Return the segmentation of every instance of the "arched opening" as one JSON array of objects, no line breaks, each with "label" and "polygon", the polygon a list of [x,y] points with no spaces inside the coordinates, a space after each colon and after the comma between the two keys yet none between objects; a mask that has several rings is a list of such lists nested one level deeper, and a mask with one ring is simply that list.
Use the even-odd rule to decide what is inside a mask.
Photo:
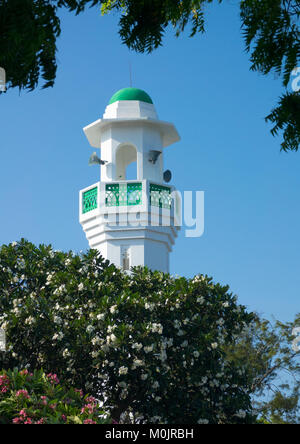
[{"label": "arched opening", "polygon": [[123,144],[119,146],[116,155],[116,180],[137,180],[137,152],[136,148],[132,145],[128,144]]},{"label": "arched opening", "polygon": [[137,161],[134,161],[127,166],[126,171],[126,180],[136,180],[137,178]]}]

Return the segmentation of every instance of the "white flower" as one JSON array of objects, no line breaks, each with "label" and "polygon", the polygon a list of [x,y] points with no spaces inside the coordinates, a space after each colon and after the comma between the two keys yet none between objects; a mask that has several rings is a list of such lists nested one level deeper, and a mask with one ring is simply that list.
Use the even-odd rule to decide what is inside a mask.
[{"label": "white flower", "polygon": [[84,287],[83,283],[80,283],[78,287],[78,290],[81,291],[85,288]]},{"label": "white flower", "polygon": [[56,316],[55,315],[53,319],[54,323],[55,323],[59,325],[63,324],[62,323],[62,319],[60,317]]},{"label": "white flower", "polygon": [[153,344],[150,346],[145,346],[144,349],[145,353],[148,353],[153,351],[154,345]]},{"label": "white flower", "polygon": [[60,333],[54,335],[52,339],[52,340],[56,340],[59,339],[59,340],[63,339],[64,336],[63,333],[60,332]]},{"label": "white flower", "polygon": [[157,389],[159,386],[159,385],[158,381],[155,381],[152,386],[153,389]]},{"label": "white flower", "polygon": [[1,326],[0,324],[0,328],[3,330],[6,330],[8,326],[8,322],[4,322],[4,324],[3,322]]},{"label": "white flower", "polygon": [[105,314],[98,314],[96,318],[98,319],[96,320],[103,320],[105,318]]},{"label": "white flower", "polygon": [[117,308],[117,305],[113,305],[115,306],[110,307],[110,311],[112,314],[116,312]]},{"label": "white flower", "polygon": [[157,323],[153,323],[151,326],[151,330],[153,333],[158,332],[156,333],[162,334],[163,330],[163,326],[161,324]]},{"label": "white flower", "polygon": [[197,351],[194,351],[193,354],[195,358],[198,358],[200,355],[201,354]]},{"label": "white flower", "polygon": [[86,327],[86,332],[90,334],[91,333],[94,331],[94,327],[92,325],[88,325],[87,329]]},{"label": "white flower", "polygon": [[136,343],[132,345],[132,348],[138,350],[138,351],[144,346],[140,343]]},{"label": "white flower", "polygon": [[126,375],[128,372],[128,368],[124,366],[123,366],[119,368],[119,375]]},{"label": "white flower", "polygon": [[31,316],[29,317],[25,320],[25,324],[28,325],[29,325],[33,324],[34,320],[35,319]]},{"label": "white flower", "polygon": [[197,297],[197,301],[200,305],[204,304],[205,300],[206,299],[202,296],[198,298]]},{"label": "white flower", "polygon": [[142,374],[141,377],[142,380],[146,380],[148,378],[148,374]]},{"label": "white flower", "polygon": [[216,343],[212,343],[211,346],[212,349],[216,349],[218,347],[218,343],[214,342]]},{"label": "white flower", "polygon": [[117,338],[113,333],[110,335],[108,335],[106,339],[107,339],[107,343],[109,344],[111,343],[115,343],[117,339]]},{"label": "white flower", "polygon": [[107,328],[108,333],[110,333],[116,329],[118,327],[116,325],[110,326],[112,325],[108,326],[108,330]]},{"label": "white flower", "polygon": [[53,274],[49,273],[47,276],[46,285],[49,285],[51,282],[53,278]]},{"label": "white flower", "polygon": [[93,345],[101,344],[103,342],[101,338],[98,336],[97,336],[93,338],[91,342],[92,342]]},{"label": "white flower", "polygon": [[70,355],[70,353],[68,349],[66,348],[63,352],[63,357],[69,357]]},{"label": "white flower", "polygon": [[132,369],[134,370],[136,367],[142,366],[144,365],[144,361],[137,359],[135,359],[133,363]]},{"label": "white flower", "polygon": [[99,356],[100,352],[98,351],[93,351],[91,354],[91,355],[93,358],[97,358]]},{"label": "white flower", "polygon": [[53,292],[54,295],[60,295],[66,290],[66,286],[64,284],[62,285]]}]

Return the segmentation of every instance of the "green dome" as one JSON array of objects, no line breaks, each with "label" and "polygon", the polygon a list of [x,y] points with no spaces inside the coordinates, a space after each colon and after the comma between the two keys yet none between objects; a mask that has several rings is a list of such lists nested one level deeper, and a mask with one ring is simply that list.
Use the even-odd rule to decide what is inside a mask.
[{"label": "green dome", "polygon": [[114,94],[110,100],[109,105],[115,102],[120,101],[134,101],[134,100],[138,101],[142,101],[148,103],[153,104],[152,100],[148,94],[144,91],[140,89],[129,87],[131,88],[125,88],[118,91]]}]

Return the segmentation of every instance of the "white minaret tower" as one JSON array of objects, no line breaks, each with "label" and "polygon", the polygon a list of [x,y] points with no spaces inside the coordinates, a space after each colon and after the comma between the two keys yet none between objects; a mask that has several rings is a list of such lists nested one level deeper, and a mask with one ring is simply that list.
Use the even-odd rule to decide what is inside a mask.
[{"label": "white minaret tower", "polygon": [[[163,149],[181,139],[173,124],[158,120],[155,108],[151,99],[146,92],[135,88],[126,88],[117,92],[111,99],[105,111],[103,118],[85,127],[84,131],[91,146],[101,150],[101,181],[80,191],[80,221],[91,248],[99,250],[104,258],[125,270],[129,270],[132,266],[146,266],[153,270],[169,272],[169,256],[179,228],[180,215],[175,212],[174,188],[165,182],[170,180],[170,174],[163,174]],[[126,167],[136,161],[137,169],[136,180],[126,180]]]}]

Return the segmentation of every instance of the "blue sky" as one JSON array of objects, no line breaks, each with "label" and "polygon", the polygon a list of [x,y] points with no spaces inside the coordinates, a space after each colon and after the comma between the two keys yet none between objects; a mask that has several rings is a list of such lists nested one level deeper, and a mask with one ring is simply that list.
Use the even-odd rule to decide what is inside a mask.
[{"label": "blue sky", "polygon": [[229,284],[241,303],[267,317],[273,316],[290,321],[299,310],[300,275],[299,271],[300,217],[299,195],[300,183],[300,153],[280,153],[280,138],[273,138],[264,119],[282,92],[281,81],[273,76],[265,77],[249,71],[250,63],[244,49],[236,0],[228,4],[211,6],[207,13],[207,33],[190,39],[187,34],[175,39],[172,30],[167,34],[162,48],[150,55],[135,54],[122,45],[118,33],[118,17],[113,15],[104,17],[94,8],[77,17],[69,13],[61,13],[63,33],[58,42],[58,73],[55,88],[28,93],[11,91],[0,97],[0,199],[1,205],[0,244],[12,242],[24,237],[35,243],[50,243],[57,249],[78,251],[87,249],[88,245],[78,220],[78,191],[99,180],[98,169],[88,167],[88,159],[92,151],[81,128],[101,117],[113,92],[129,85],[129,61],[133,71],[133,86],[144,89],[152,97],[160,118],[175,123],[182,140],[165,151],[165,166],[173,171],[173,184],[180,190],[201,190],[205,192],[205,233],[200,239],[185,238],[182,230],[171,256],[171,273],[189,277],[199,273],[207,274],[223,284]]}]

